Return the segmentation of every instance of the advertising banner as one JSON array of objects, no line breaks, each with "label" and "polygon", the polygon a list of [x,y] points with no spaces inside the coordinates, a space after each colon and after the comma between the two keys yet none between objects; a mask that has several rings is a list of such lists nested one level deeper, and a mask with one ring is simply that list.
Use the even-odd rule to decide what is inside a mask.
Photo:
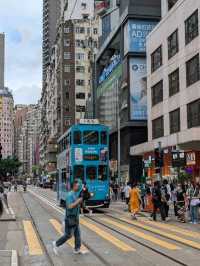
[{"label": "advertising banner", "polygon": [[140,20],[130,19],[132,20],[128,20],[127,24],[125,25],[124,34],[124,49],[125,54],[129,52],[146,52],[146,39],[147,35],[151,32],[156,25],[157,23],[156,21]]},{"label": "advertising banner", "polygon": [[147,120],[147,80],[146,76],[147,74],[146,63],[146,59],[144,58],[131,58],[129,62],[130,74],[130,119],[133,120]]}]

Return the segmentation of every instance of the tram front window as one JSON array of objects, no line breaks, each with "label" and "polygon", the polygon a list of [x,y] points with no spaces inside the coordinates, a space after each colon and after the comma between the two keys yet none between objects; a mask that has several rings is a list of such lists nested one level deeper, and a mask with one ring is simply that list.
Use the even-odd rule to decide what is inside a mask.
[{"label": "tram front window", "polygon": [[97,168],[95,167],[87,167],[86,172],[87,179],[91,180],[95,180],[96,178],[97,172]]},{"label": "tram front window", "polygon": [[74,135],[73,133],[74,137],[74,144],[76,144],[77,145],[82,143],[81,140],[81,131],[74,131]]},{"label": "tram front window", "polygon": [[84,131],[83,136],[83,143],[89,145],[97,145],[99,144],[98,137],[98,131]]},{"label": "tram front window", "polygon": [[75,167],[74,165],[74,176],[73,174],[74,178],[75,179],[82,179],[80,180],[84,181],[84,166],[80,165],[76,165]]},{"label": "tram front window", "polygon": [[103,181],[107,180],[107,166],[100,165],[98,171],[98,180]]},{"label": "tram front window", "polygon": [[101,134],[101,144],[106,145],[107,145],[107,132],[106,131],[102,131]]}]

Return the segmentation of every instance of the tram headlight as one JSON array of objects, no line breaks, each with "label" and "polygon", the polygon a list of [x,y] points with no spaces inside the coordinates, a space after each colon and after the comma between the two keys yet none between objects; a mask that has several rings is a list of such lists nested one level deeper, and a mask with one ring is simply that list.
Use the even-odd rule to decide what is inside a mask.
[{"label": "tram headlight", "polygon": [[94,195],[93,191],[92,193],[91,191],[90,196],[93,197]]}]

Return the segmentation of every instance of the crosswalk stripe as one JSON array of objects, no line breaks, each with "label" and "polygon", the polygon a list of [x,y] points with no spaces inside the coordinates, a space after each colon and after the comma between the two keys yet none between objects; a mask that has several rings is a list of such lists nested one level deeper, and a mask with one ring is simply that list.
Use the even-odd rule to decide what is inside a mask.
[{"label": "crosswalk stripe", "polygon": [[[50,219],[50,222],[57,232],[61,235],[63,235],[62,229],[62,225],[56,220],[54,219]],[[73,237],[67,241],[67,245],[68,243],[73,249],[75,245],[74,244],[74,237]],[[86,252],[84,251],[88,251],[88,249],[83,245],[81,245],[81,251]]]},{"label": "crosswalk stripe", "polygon": [[181,248],[177,246],[168,242],[164,241],[160,239],[144,233],[134,229],[130,227],[114,221],[110,219],[106,218],[102,218],[103,221],[113,225],[123,230],[133,234],[137,236],[138,237],[142,238],[151,242],[155,244],[170,250],[177,250]]},{"label": "crosswalk stripe", "polygon": [[144,223],[148,223],[147,224],[163,229],[166,229],[170,231],[179,233],[180,234],[194,238],[200,238],[200,234],[197,232],[187,230],[170,224],[165,224],[158,222],[149,221],[145,220],[140,220]]},{"label": "crosswalk stripe", "polygon": [[27,220],[24,220],[23,223],[25,234],[27,241],[29,250],[29,254],[32,255],[42,255],[43,253],[43,251],[37,236],[32,224],[31,221]]},{"label": "crosswalk stripe", "polygon": [[118,248],[124,251],[125,252],[135,251],[135,249],[117,238],[113,236],[109,233],[101,229],[95,225],[85,220],[81,219],[80,221],[81,225],[85,226],[86,227],[90,230],[94,232],[98,235],[104,239],[108,241]]},{"label": "crosswalk stripe", "polygon": [[139,222],[135,222],[128,219],[122,218],[119,219],[122,221],[124,221],[137,226],[145,230],[147,230],[153,233],[160,234],[158,235],[166,237],[172,240],[174,240],[182,244],[184,244],[196,249],[200,249],[200,243],[195,242],[191,240],[185,239],[176,235],[166,232],[160,230],[149,226],[147,225],[142,224]]}]

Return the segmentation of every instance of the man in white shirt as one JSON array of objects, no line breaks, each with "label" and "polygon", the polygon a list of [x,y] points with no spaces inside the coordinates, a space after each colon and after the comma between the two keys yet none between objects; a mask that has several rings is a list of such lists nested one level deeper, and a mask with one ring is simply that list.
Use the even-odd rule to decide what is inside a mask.
[{"label": "man in white shirt", "polygon": [[130,191],[131,189],[128,183],[127,183],[125,187],[124,188],[125,198],[127,206],[128,205],[130,197]]}]

